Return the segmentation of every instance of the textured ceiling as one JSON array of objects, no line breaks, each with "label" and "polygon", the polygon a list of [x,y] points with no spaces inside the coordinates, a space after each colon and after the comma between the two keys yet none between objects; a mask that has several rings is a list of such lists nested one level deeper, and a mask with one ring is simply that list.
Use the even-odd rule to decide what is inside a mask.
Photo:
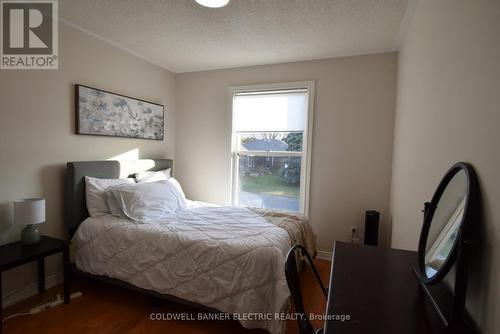
[{"label": "textured ceiling", "polygon": [[204,8],[192,0],[59,0],[59,11],[63,21],[99,36],[131,52],[174,72],[183,72],[295,61],[372,53],[396,50],[401,22],[409,0],[231,0],[227,6],[217,9]]}]

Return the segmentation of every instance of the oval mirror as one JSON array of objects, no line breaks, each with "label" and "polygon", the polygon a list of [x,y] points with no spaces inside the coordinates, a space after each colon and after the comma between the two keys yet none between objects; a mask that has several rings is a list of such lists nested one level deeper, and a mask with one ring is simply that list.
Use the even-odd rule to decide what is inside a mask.
[{"label": "oval mirror", "polygon": [[465,163],[460,162],[451,167],[440,183],[426,211],[419,243],[419,267],[421,279],[428,284],[438,283],[450,270],[456,258],[460,241],[463,236],[464,227],[468,224],[471,208],[471,204],[476,195],[477,182],[472,167]]}]

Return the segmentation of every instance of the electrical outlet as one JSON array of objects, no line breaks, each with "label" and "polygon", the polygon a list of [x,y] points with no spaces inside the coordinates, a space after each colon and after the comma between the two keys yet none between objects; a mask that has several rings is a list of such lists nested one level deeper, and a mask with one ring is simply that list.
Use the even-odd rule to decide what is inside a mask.
[{"label": "electrical outlet", "polygon": [[358,227],[356,226],[352,226],[351,229],[351,242],[354,244],[359,244],[358,229]]}]

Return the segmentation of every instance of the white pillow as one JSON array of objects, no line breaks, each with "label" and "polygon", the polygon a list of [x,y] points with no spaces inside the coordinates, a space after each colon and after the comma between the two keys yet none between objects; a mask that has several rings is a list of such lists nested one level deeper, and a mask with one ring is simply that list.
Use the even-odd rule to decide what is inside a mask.
[{"label": "white pillow", "polygon": [[135,183],[134,179],[102,179],[86,176],[85,175],[86,191],[86,203],[88,212],[91,217],[95,217],[105,215],[110,213],[110,211],[106,201],[105,192],[108,187],[117,185]]},{"label": "white pillow", "polygon": [[[117,202],[117,201],[114,196],[110,191],[106,191],[105,194],[106,202],[112,215],[121,218],[128,218],[126,214],[123,211],[121,207]],[[189,206],[188,200],[187,200],[180,184],[173,176],[166,181],[170,183],[178,190],[181,197],[186,202],[186,206]]]},{"label": "white pillow", "polygon": [[173,185],[179,192],[184,200],[186,199],[186,197],[179,182],[173,177],[170,177],[167,181]]},{"label": "white pillow", "polygon": [[147,171],[135,174],[137,183],[153,182],[167,180],[171,177],[171,168],[170,168],[160,171]]},{"label": "white pillow", "polygon": [[113,199],[121,211],[117,214],[122,214],[135,221],[146,223],[150,221],[157,221],[164,218],[173,212],[187,208],[187,202],[183,195],[173,183],[168,181],[161,181],[144,183],[130,184],[124,184],[108,188],[107,192],[107,196]]},{"label": "white pillow", "polygon": [[112,193],[107,190],[105,193],[106,202],[110,211],[112,215],[121,218],[128,218],[124,213],[120,206],[117,202]]}]

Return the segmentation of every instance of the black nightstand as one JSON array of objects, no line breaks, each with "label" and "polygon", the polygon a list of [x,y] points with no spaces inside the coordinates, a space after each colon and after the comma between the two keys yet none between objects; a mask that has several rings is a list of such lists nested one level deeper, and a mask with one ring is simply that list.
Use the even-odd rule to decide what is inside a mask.
[{"label": "black nightstand", "polygon": [[[2,300],[1,283],[1,276],[3,271],[37,260],[38,262],[38,287],[39,293],[45,292],[45,257],[61,252],[63,253],[63,268],[64,290],[64,303],[68,304],[70,300],[69,276],[70,272],[69,259],[69,242],[62,240],[46,236],[41,236],[39,244],[28,246],[23,246],[20,241],[0,246],[0,319],[2,319],[1,300]],[[2,331],[2,327],[0,322],[0,334]]]}]

